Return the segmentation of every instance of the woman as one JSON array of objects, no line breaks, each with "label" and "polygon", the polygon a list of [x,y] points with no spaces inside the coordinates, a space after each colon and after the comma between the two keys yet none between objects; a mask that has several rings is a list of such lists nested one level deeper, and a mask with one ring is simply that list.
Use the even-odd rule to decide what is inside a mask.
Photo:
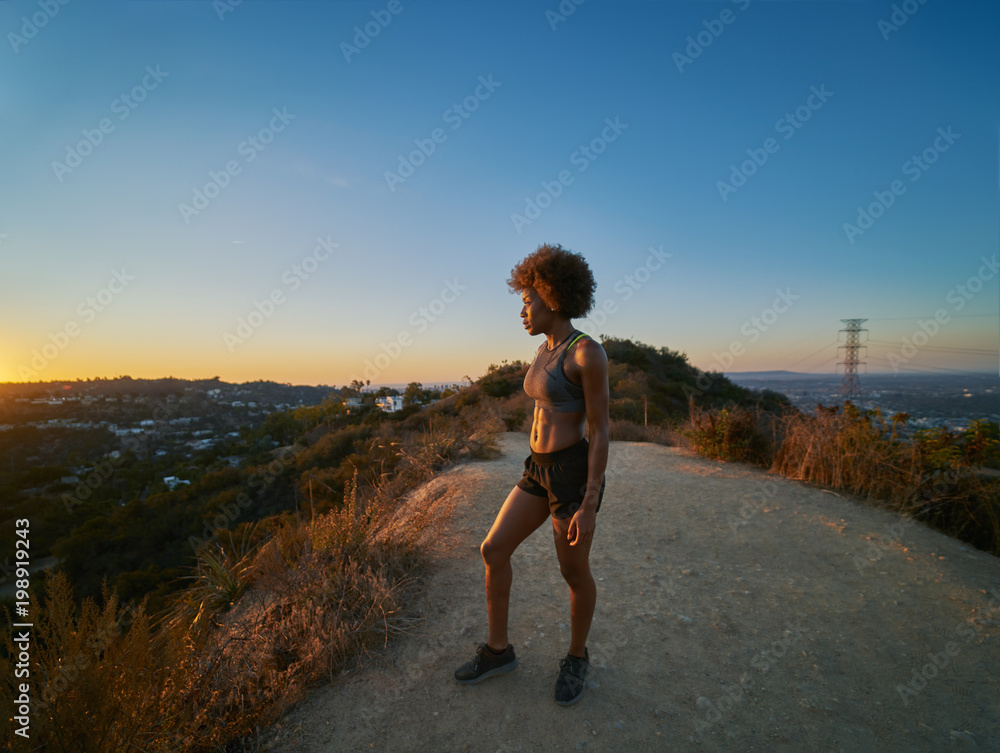
[{"label": "woman", "polygon": [[[485,564],[489,630],[489,639],[478,647],[475,658],[454,672],[458,682],[474,683],[515,669],[518,663],[507,635],[509,598],[512,576],[510,560],[515,549],[551,515],[559,568],[570,589],[571,637],[567,655],[561,662],[555,693],[557,703],[568,706],[581,698],[590,661],[586,643],[596,603],[596,586],[589,567],[589,554],[603,493],[608,451],[608,365],[603,346],[572,326],[571,319],[584,316],[593,306],[596,283],[584,257],[558,246],[543,245],[513,268],[508,287],[522,294],[521,320],[530,335],[546,335],[525,377],[524,390],[536,400],[529,447],[523,477],[507,497],[480,549]],[[585,422],[589,428],[589,442],[584,436]]]}]

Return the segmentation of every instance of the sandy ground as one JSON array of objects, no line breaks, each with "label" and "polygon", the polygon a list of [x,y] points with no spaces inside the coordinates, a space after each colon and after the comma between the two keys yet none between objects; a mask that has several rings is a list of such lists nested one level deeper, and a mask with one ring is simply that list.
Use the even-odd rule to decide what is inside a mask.
[{"label": "sandy ground", "polygon": [[1000,751],[1000,560],[898,516],[810,486],[743,466],[709,461],[685,450],[644,443],[612,442],[604,500],[590,560],[600,591],[590,639],[591,668],[586,696],[572,707],[559,707],[552,698],[558,663],[568,645],[569,592],[558,572],[550,524],[544,524],[515,552],[510,635],[521,664],[516,671],[469,687],[456,683],[451,675],[486,637],[486,609],[479,543],[521,471],[528,436],[511,432],[503,437],[503,458],[452,467],[414,494],[416,503],[437,505],[446,522],[426,589],[411,607],[422,625],[328,687],[318,689],[272,730],[271,751],[339,753],[346,751],[792,751]]}]

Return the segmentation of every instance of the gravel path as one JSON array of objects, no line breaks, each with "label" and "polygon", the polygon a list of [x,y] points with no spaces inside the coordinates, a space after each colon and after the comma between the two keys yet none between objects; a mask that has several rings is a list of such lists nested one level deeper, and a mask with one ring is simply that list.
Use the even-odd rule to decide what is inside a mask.
[{"label": "gravel path", "polygon": [[515,552],[510,634],[521,664],[515,672],[470,687],[457,684],[451,674],[486,636],[486,607],[479,544],[520,473],[528,448],[525,434],[507,433],[501,459],[452,467],[416,492],[415,504],[435,504],[446,520],[426,589],[412,606],[423,625],[329,687],[319,688],[274,728],[269,750],[338,753],[350,751],[789,751],[1000,751],[1000,560],[918,524],[826,491],[743,466],[709,461],[685,450],[644,443],[612,442],[604,498],[591,558],[599,599],[590,638],[591,668],[586,696],[574,706],[562,708],[551,698],[559,661],[568,646],[569,593],[559,574],[548,522]]}]

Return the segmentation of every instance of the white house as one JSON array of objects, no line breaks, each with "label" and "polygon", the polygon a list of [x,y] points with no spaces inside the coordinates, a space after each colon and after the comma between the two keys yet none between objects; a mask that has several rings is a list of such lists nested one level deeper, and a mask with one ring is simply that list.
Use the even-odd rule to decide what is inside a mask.
[{"label": "white house", "polygon": [[164,483],[165,483],[169,490],[173,491],[178,485],[189,485],[192,483],[190,481],[181,479],[175,476],[168,476],[163,478]]},{"label": "white house", "polygon": [[387,396],[385,397],[376,398],[376,406],[386,412],[394,412],[402,409],[403,405],[403,396]]}]

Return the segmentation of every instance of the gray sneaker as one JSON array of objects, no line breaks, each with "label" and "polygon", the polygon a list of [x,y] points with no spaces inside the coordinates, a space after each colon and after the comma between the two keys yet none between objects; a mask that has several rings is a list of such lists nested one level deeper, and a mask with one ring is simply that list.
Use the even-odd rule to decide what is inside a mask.
[{"label": "gray sneaker", "polygon": [[560,662],[560,673],[555,688],[555,700],[559,705],[568,706],[578,701],[584,693],[586,677],[589,667],[589,650],[585,648],[585,658],[580,658],[567,654]]},{"label": "gray sneaker", "polygon": [[501,654],[495,654],[484,643],[479,645],[475,657],[455,671],[454,675],[456,680],[464,684],[473,684],[485,679],[512,671],[519,665],[512,645],[508,644],[506,650]]}]

